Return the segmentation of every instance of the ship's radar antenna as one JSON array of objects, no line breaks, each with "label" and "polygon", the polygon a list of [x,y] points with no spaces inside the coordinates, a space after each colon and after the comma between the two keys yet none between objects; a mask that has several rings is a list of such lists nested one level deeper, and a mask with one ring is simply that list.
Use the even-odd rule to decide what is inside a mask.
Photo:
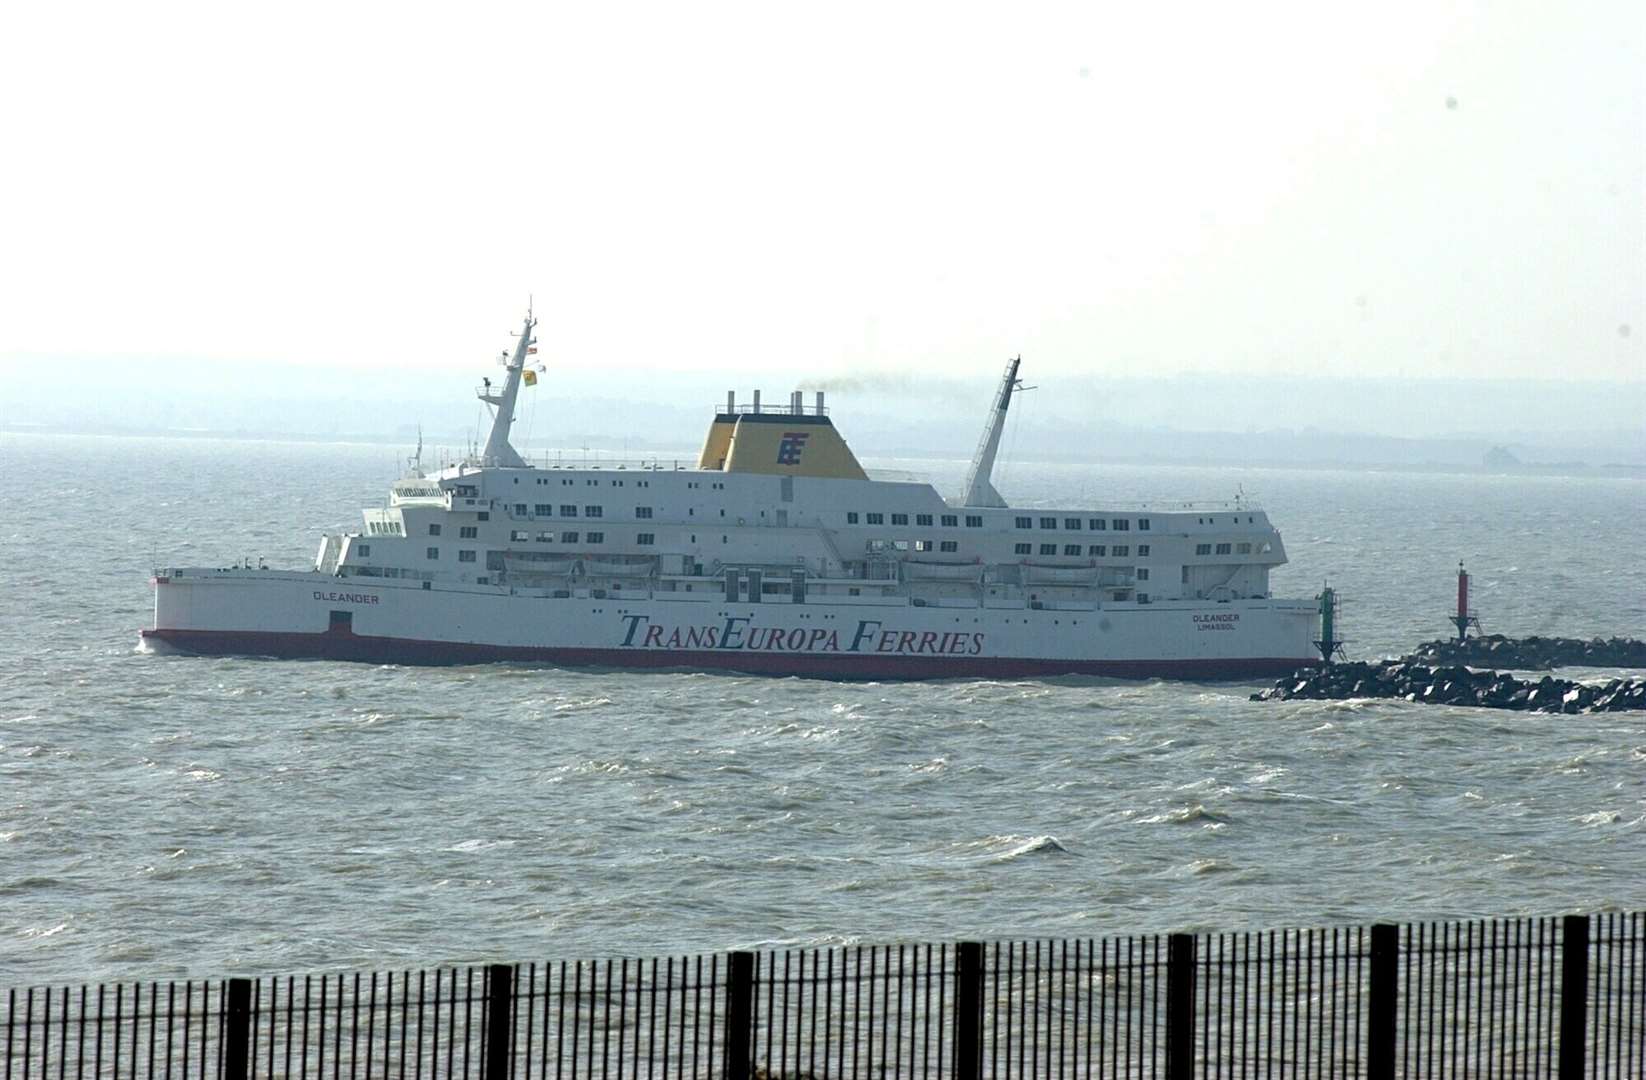
[{"label": "ship's radar antenna", "polygon": [[1017,374],[1022,360],[1020,356],[1009,361],[992,406],[979,444],[968,472],[961,505],[969,507],[1006,507],[1006,503],[993,486],[991,476],[1011,399],[1015,391],[1034,389],[1022,386]]},{"label": "ship's radar antenna", "polygon": [[421,459],[423,448],[423,436],[420,423],[417,429],[417,441],[414,455],[407,462],[410,478],[424,478],[424,473],[422,468]]},{"label": "ship's radar antenna", "polygon": [[1457,585],[1457,605],[1456,612],[1449,620],[1457,629],[1459,643],[1465,641],[1470,627],[1474,628],[1477,632],[1481,632],[1481,626],[1477,615],[1469,606],[1470,577],[1460,559],[1458,570]]}]

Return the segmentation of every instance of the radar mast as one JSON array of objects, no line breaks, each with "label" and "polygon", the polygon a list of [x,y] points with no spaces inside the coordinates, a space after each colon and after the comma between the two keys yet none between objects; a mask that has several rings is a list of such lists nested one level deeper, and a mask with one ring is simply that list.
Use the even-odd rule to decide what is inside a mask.
[{"label": "radar mast", "polygon": [[537,321],[529,308],[512,355],[506,353],[501,357],[506,373],[503,390],[494,393],[489,379],[483,380],[484,385],[477,393],[478,398],[493,409],[493,423],[480,460],[482,466],[517,468],[526,468],[526,463],[509,442],[509,434],[514,418],[516,402],[528,351],[535,343],[532,333]]},{"label": "radar mast", "polygon": [[1021,360],[1020,356],[1009,362],[968,473],[961,505],[969,507],[1005,507],[1007,503],[992,485],[991,476],[1012,394],[1021,387],[1017,374]]}]

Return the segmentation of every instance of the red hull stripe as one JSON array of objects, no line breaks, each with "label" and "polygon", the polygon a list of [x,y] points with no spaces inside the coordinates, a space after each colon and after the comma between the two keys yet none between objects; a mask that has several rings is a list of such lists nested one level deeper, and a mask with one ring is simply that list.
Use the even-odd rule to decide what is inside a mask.
[{"label": "red hull stripe", "polygon": [[994,657],[906,656],[840,654],[766,653],[737,650],[651,650],[612,648],[560,648],[505,646],[326,633],[144,629],[141,637],[190,653],[358,661],[376,663],[442,665],[500,662],[524,662],[579,667],[721,670],[753,674],[799,676],[833,679],[876,679],[1005,678],[1080,675],[1135,679],[1156,678],[1207,680],[1272,678],[1312,664],[1305,658],[1265,658],[1154,660],[1078,660]]}]

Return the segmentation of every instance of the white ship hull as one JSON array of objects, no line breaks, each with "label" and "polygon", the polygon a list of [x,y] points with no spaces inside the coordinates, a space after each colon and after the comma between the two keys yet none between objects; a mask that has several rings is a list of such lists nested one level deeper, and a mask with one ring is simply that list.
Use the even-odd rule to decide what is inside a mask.
[{"label": "white ship hull", "polygon": [[909,602],[734,603],[703,598],[530,594],[499,587],[348,580],[318,573],[247,570],[182,569],[156,577],[155,625],[141,633],[146,646],[187,652],[417,664],[445,664],[505,661],[627,668],[680,668],[849,679],[902,679],[1076,675],[1218,679],[1270,677],[1313,662],[1318,613],[1309,601],[1239,599],[1222,602],[1175,600],[1052,609],[1027,606],[918,606]]}]

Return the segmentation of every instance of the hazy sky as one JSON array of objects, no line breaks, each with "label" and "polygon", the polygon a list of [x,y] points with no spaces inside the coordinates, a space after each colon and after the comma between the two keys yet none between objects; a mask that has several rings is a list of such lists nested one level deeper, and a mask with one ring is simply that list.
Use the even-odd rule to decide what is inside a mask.
[{"label": "hazy sky", "polygon": [[1127,375],[1222,372],[1646,379],[1646,4],[1628,0],[1577,4],[803,5],[9,4],[0,19],[0,363],[57,367],[100,356],[165,372],[168,356],[242,364],[343,364],[407,376],[481,372],[534,292],[545,361],[590,369],[702,371],[707,402],[731,373],[768,372],[773,393],[807,378],[852,372],[985,373],[1021,350],[1032,371]]}]

